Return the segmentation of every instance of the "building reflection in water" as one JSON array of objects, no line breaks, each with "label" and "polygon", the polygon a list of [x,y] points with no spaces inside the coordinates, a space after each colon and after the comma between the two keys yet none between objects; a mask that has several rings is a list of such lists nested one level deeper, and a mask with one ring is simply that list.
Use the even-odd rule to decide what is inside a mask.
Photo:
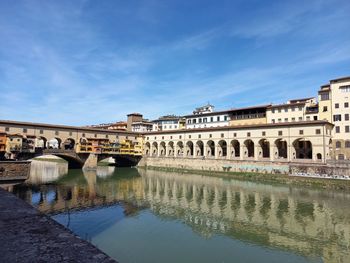
[{"label": "building reflection in water", "polygon": [[20,186],[14,189],[15,193],[38,207],[40,211],[51,214],[56,214],[75,209],[82,209],[122,202],[131,211],[130,216],[135,212],[135,208],[148,208],[155,214],[163,218],[180,220],[191,226],[194,231],[205,237],[215,234],[220,234],[237,239],[251,242],[262,246],[275,247],[307,256],[323,257],[324,262],[347,262],[350,257],[350,213],[348,206],[350,199],[350,194],[343,192],[320,191],[283,186],[275,186],[243,181],[230,180],[223,178],[186,174],[170,173],[140,169],[126,169],[110,167],[102,171],[77,171],[71,172],[65,177],[59,178],[56,185],[40,185],[33,187]]}]

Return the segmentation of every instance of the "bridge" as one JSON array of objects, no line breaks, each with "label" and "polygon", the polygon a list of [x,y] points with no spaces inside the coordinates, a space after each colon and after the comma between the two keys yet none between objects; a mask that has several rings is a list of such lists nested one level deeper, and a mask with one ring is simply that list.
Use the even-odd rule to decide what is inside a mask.
[{"label": "bridge", "polygon": [[27,160],[36,157],[47,155],[54,155],[67,161],[70,168],[95,168],[98,162],[109,157],[114,158],[117,166],[135,166],[142,157],[143,145],[143,139],[141,134],[132,132],[71,126],[24,122],[10,121],[6,121],[0,120],[0,132],[3,139],[6,143],[2,148],[2,156],[9,158],[21,160]]}]

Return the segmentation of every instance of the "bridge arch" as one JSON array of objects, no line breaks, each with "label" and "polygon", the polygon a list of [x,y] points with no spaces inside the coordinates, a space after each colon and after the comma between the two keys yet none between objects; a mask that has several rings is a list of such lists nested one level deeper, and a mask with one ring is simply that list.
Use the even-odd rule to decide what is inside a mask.
[{"label": "bridge arch", "polygon": [[63,145],[65,150],[71,150],[75,149],[75,140],[71,138],[67,138],[64,142]]},{"label": "bridge arch", "polygon": [[61,149],[61,145],[62,141],[59,137],[53,137],[55,138],[50,138],[52,139],[48,140],[47,144],[47,148],[50,149]]}]

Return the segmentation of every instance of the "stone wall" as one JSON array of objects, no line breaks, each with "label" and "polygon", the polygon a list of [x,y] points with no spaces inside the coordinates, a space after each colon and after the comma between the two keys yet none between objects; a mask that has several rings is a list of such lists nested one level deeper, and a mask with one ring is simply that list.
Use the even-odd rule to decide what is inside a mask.
[{"label": "stone wall", "polygon": [[205,159],[183,158],[159,157],[143,157],[137,166],[145,167],[150,166],[167,168],[184,169],[196,170],[215,171],[245,172],[267,173],[282,174],[289,174],[289,163],[284,163],[265,161],[253,161],[255,160],[247,161],[234,160],[220,159]]},{"label": "stone wall", "polygon": [[311,177],[331,179],[350,179],[350,163],[346,164],[333,163],[323,164],[280,162],[260,161],[252,160],[248,161],[220,159],[205,159],[183,158],[159,157],[143,157],[138,166],[142,167],[146,167],[148,166],[175,169],[212,171],[241,172],[267,173],[276,174],[285,174],[295,176]]},{"label": "stone wall", "polygon": [[28,178],[30,173],[30,161],[1,161],[0,164],[0,181],[5,180],[23,180]]}]

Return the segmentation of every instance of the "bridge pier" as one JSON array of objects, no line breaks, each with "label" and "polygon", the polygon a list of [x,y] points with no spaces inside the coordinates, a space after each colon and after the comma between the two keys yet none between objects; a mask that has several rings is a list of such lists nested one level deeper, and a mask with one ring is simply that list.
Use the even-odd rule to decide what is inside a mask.
[{"label": "bridge pier", "polygon": [[90,153],[84,163],[83,168],[84,169],[97,169],[98,157],[99,156],[93,153]]}]

